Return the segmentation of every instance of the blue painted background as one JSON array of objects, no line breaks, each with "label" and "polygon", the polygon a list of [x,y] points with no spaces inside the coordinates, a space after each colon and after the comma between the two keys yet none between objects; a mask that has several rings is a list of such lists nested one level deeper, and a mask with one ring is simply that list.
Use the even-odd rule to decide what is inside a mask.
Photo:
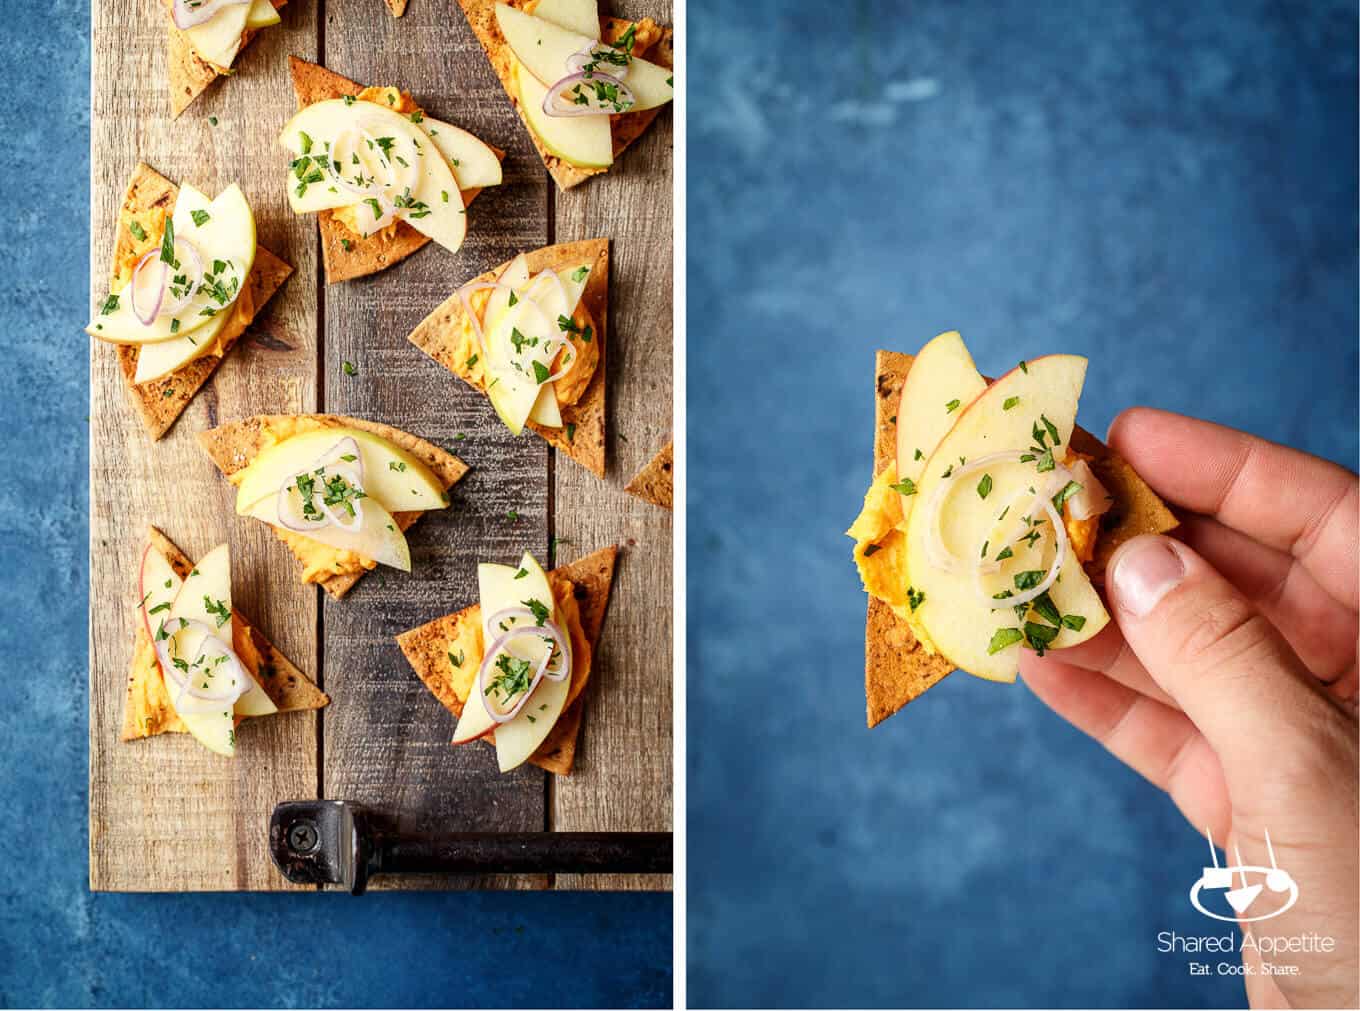
[{"label": "blue painted background", "polygon": [[332,896],[92,896],[87,890],[86,773],[87,443],[87,341],[80,332],[88,311],[88,3],[58,0],[50,5],[8,3],[0,47],[0,85],[39,98],[23,108],[0,102],[0,168],[11,257],[0,292],[0,329],[5,350],[0,376],[0,427],[20,454],[0,479],[0,825],[7,843],[0,881],[0,1006],[256,1007],[313,1006],[669,1006],[671,999],[671,901],[668,895],[485,894]]},{"label": "blue painted background", "polygon": [[1120,407],[1147,403],[1235,425],[1356,466],[1356,20],[1352,3],[989,0],[849,3],[691,0],[689,129],[689,998],[695,1005],[1240,1006],[1239,983],[1188,979],[1183,959],[1156,952],[1158,930],[1204,931],[1185,897],[1204,859],[1205,843],[1164,797],[1051,714],[1027,692],[956,675],[870,734],[863,728],[862,639],[864,601],[844,536],[871,476],[873,349],[914,350],[939,331],[960,328],[984,373],[1051,350],[1091,356],[1081,421],[1101,433]]}]

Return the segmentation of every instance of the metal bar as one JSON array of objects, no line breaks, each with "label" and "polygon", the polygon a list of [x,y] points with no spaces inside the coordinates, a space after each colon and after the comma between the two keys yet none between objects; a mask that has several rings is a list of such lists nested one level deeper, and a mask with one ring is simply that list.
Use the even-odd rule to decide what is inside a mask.
[{"label": "metal bar", "polygon": [[672,869],[672,833],[453,833],[443,836],[402,834],[384,825],[382,814],[340,801],[313,800],[279,803],[270,819],[270,853],[284,877],[295,883],[343,885],[355,895],[363,893],[370,878],[379,874],[419,874],[670,873]]}]

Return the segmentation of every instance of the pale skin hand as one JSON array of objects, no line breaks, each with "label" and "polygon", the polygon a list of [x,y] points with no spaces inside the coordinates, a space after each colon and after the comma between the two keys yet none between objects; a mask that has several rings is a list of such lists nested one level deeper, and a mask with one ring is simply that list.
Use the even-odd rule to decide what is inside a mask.
[{"label": "pale skin hand", "polygon": [[1168,794],[1199,833],[1209,829],[1234,864],[1237,846],[1246,865],[1270,866],[1264,835],[1268,829],[1278,864],[1298,883],[1299,900],[1286,914],[1245,927],[1261,942],[1319,933],[1336,939],[1334,952],[1267,955],[1265,962],[1299,966],[1299,976],[1264,975],[1259,954],[1244,951],[1247,996],[1252,1007],[1356,1007],[1360,1002],[1360,750],[1357,745],[1357,639],[1360,634],[1360,495],[1356,475],[1331,463],[1216,425],[1147,408],[1122,413],[1111,428],[1109,442],[1160,495],[1187,517],[1174,538],[1141,536],[1118,549],[1105,574],[1112,624],[1087,643],[1040,657],[1024,651],[1020,667],[1025,682],[1048,705]]}]

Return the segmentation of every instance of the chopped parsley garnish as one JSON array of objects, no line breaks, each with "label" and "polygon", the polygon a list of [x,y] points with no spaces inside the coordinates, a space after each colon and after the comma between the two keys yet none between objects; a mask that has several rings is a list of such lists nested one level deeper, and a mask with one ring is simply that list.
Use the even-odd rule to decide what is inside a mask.
[{"label": "chopped parsley garnish", "polygon": [[200,209],[191,210],[191,217],[196,227],[201,227],[210,220],[210,215],[208,211]]},{"label": "chopped parsley garnish", "polygon": [[1003,403],[1003,410],[1008,411],[1012,409],[1020,403],[1020,396],[1012,396],[1005,399]]},{"label": "chopped parsley garnish", "polygon": [[119,306],[119,296],[116,294],[110,294],[101,305],[100,314],[105,315],[111,314],[117,310]]},{"label": "chopped parsley garnish", "polygon": [[141,225],[136,220],[130,221],[129,230],[130,234],[138,241],[142,241],[147,238],[147,234]]},{"label": "chopped parsley garnish", "polygon": [[926,595],[924,591],[917,591],[912,587],[908,587],[908,601],[910,611],[915,612],[924,601],[926,599]]},{"label": "chopped parsley garnish", "polygon": [[551,373],[547,367],[542,362],[535,360],[532,363],[536,381],[540,385],[548,379]]},{"label": "chopped parsley garnish", "polygon": [[993,634],[988,647],[988,654],[993,655],[1022,640],[1024,634],[1017,628],[1000,628]]},{"label": "chopped parsley garnish", "polygon": [[1056,627],[1061,623],[1061,614],[1048,593],[1044,592],[1032,602],[1033,608],[1038,615],[1050,624]]},{"label": "chopped parsley garnish", "polygon": [[1045,415],[1041,414],[1041,419],[1052,441],[1054,447],[1061,445],[1061,440],[1056,427]]},{"label": "chopped parsley garnish", "polygon": [[531,611],[535,619],[536,626],[542,627],[549,617],[551,613],[549,608],[540,601],[535,598],[531,598],[520,602]]},{"label": "chopped parsley garnish", "polygon": [[512,509],[507,511],[506,516],[509,520],[514,521],[518,521],[519,517],[518,510]]},{"label": "chopped parsley garnish", "polygon": [[1038,656],[1043,656],[1048,646],[1058,635],[1060,629],[1031,622],[1025,622],[1024,629],[1024,637],[1026,641],[1035,651]]},{"label": "chopped parsley garnish", "polygon": [[863,557],[870,557],[881,549],[881,545],[875,544],[871,544],[866,546],[863,552]]},{"label": "chopped parsley garnish", "polygon": [[1019,363],[1019,367],[1023,373],[1027,374],[1028,370],[1026,361],[1022,360]]},{"label": "chopped parsley garnish", "polygon": [[[1013,551],[1009,546],[1005,548],[996,556],[995,561],[999,562],[1013,557]],[[1009,591],[1007,591],[1007,592],[1009,596]]]},{"label": "chopped parsley garnish", "polygon": [[576,429],[576,423],[568,423],[566,427],[568,441],[574,443],[574,436]]},{"label": "chopped parsley garnish", "polygon": [[515,658],[508,654],[503,654],[497,658],[494,666],[498,673],[484,692],[488,695],[495,691],[506,701],[529,690],[532,682],[530,661]]},{"label": "chopped parsley garnish", "polygon": [[410,121],[418,124],[422,122],[424,118],[422,110],[416,110],[409,115]]},{"label": "chopped parsley garnish", "polygon": [[204,606],[205,612],[215,617],[217,627],[222,627],[231,617],[231,609],[221,600],[214,601],[208,596],[204,594]]},{"label": "chopped parsley garnish", "polygon": [[1081,490],[1082,485],[1075,481],[1070,481],[1051,499],[1056,510],[1061,512],[1067,500],[1076,494]]},{"label": "chopped parsley garnish", "polygon": [[172,219],[167,219],[165,225],[161,248],[160,261],[169,264],[173,267],[178,268],[174,255],[174,225]]},{"label": "chopped parsley garnish", "polygon": [[960,405],[960,399],[953,399],[946,403],[946,413],[953,413]]},{"label": "chopped parsley garnish", "polygon": [[476,353],[468,358],[464,367],[470,369],[478,363],[479,357]]},{"label": "chopped parsley garnish", "polygon": [[346,251],[350,251],[352,247],[352,242],[347,238],[341,238],[341,242],[342,248]]},{"label": "chopped parsley garnish", "polygon": [[1062,615],[1061,624],[1067,628],[1076,631],[1080,631],[1086,622],[1086,617],[1078,615]]},{"label": "chopped parsley garnish", "polygon": [[916,448],[914,454],[914,460],[918,461],[923,459],[923,455],[922,451],[918,448]]},{"label": "chopped parsley garnish", "polygon": [[517,580],[520,579],[525,578],[528,574],[526,569],[520,567],[513,578]]},{"label": "chopped parsley garnish", "polygon": [[353,95],[346,95],[342,97],[346,106],[352,106],[356,100],[356,97]]},{"label": "chopped parsley garnish", "polygon": [[891,484],[890,488],[902,495],[907,496],[913,495],[917,493],[917,489],[915,483],[909,478],[903,478],[898,482]]},{"label": "chopped parsley garnish", "polygon": [[456,668],[461,668],[465,660],[465,652],[461,650],[455,655],[451,650],[447,654],[452,666]]},{"label": "chopped parsley garnish", "polygon": [[177,333],[180,328],[180,320],[177,318],[172,318],[169,329],[171,334]]},{"label": "chopped parsley garnish", "polygon": [[357,370],[354,364],[348,360],[344,360],[342,363],[342,370],[346,375],[353,376],[357,374]]},{"label": "chopped parsley garnish", "polygon": [[977,491],[981,499],[986,499],[992,490],[993,486],[993,480],[989,474],[984,474],[977,486]]},{"label": "chopped parsley garnish", "polygon": [[403,472],[407,470],[407,464],[403,461],[389,461],[389,469],[394,471]]},{"label": "chopped parsley garnish", "polygon": [[588,275],[590,267],[582,266],[572,272],[570,276],[573,282],[579,283]]},{"label": "chopped parsley garnish", "polygon": [[1041,570],[1027,570],[1014,576],[1014,584],[1016,589],[1023,591],[1031,589],[1038,585],[1044,578],[1045,572]]}]

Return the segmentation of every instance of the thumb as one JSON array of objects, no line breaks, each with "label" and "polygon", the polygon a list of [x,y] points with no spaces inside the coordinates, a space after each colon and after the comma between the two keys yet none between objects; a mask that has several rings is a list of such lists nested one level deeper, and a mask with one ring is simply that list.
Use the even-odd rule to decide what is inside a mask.
[{"label": "thumb", "polygon": [[1336,717],[1316,681],[1276,629],[1240,592],[1187,545],[1163,536],[1145,535],[1121,545],[1109,562],[1107,582],[1113,613],[1127,643],[1153,679],[1193,721],[1221,759],[1230,787],[1235,779],[1246,786],[1266,773],[1268,764],[1278,770],[1279,743],[1305,741]]}]

